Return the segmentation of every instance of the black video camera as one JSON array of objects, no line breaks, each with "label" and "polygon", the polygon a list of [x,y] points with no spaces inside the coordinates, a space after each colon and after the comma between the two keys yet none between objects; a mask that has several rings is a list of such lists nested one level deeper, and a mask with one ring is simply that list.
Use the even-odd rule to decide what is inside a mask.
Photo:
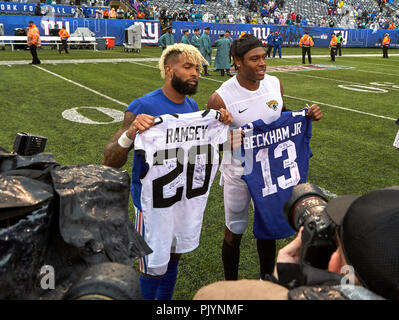
[{"label": "black video camera", "polygon": [[41,136],[37,135],[33,135],[29,133],[19,132],[16,136],[13,147],[14,152],[20,155],[34,155],[39,153],[44,152],[45,146],[48,138]]},{"label": "black video camera", "polygon": [[332,254],[336,249],[335,232],[336,225],[331,219],[325,211],[328,200],[322,190],[318,187],[308,183],[300,184],[294,187],[291,198],[284,204],[284,210],[287,219],[292,227],[298,231],[303,225],[302,238],[302,245],[300,255],[300,263],[321,269],[327,269],[330,258]]}]

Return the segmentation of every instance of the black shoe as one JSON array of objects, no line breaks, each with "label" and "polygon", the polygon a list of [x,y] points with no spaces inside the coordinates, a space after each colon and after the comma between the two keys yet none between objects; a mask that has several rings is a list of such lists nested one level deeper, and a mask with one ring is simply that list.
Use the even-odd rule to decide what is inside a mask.
[{"label": "black shoe", "polygon": [[226,74],[230,77],[232,77],[234,76],[230,73],[228,73]]},{"label": "black shoe", "polygon": [[205,73],[204,76],[210,76],[210,74],[209,73]]}]

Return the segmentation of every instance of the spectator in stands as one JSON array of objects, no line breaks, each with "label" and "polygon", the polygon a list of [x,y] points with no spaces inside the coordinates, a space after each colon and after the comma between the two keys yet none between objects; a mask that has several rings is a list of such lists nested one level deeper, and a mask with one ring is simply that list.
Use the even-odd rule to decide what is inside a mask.
[{"label": "spectator in stands", "polygon": [[233,76],[230,72],[230,48],[232,43],[228,38],[224,37],[223,33],[219,35],[219,39],[215,40],[215,44],[217,48],[216,56],[214,61],[215,69],[221,71],[221,74],[222,78],[225,74],[225,70],[228,76]]},{"label": "spectator in stands", "polygon": [[162,50],[167,49],[165,48],[169,45],[173,45],[174,43],[174,38],[172,32],[172,26],[168,26],[166,29],[166,31],[159,39],[159,43],[162,48]]},{"label": "spectator in stands", "polygon": [[116,19],[116,13],[115,8],[111,8],[110,12],[109,13],[109,18],[112,19]]},{"label": "spectator in stands", "polygon": [[[202,55],[207,61],[210,66],[212,62],[212,60],[211,56],[212,52],[211,39],[209,35],[210,31],[210,27],[206,27],[200,38],[200,51]],[[205,76],[209,76],[208,69],[208,65],[204,65],[204,74]]]},{"label": "spectator in stands", "polygon": [[145,18],[145,14],[143,10],[140,8],[139,9],[137,14],[137,18],[139,19],[143,19]]},{"label": "spectator in stands", "polygon": [[249,11],[256,12],[257,12],[257,2],[255,0],[251,0],[249,6]]},{"label": "spectator in stands", "polygon": [[191,22],[195,22],[196,16],[196,11],[194,8],[190,14],[190,18]]},{"label": "spectator in stands", "polygon": [[325,17],[323,16],[320,22],[320,27],[327,27],[327,23]]},{"label": "spectator in stands", "polygon": [[110,18],[109,17],[109,12],[107,8],[104,8],[103,14],[103,18],[106,19]]},{"label": "spectator in stands", "polygon": [[302,21],[302,17],[300,13],[299,12],[296,16],[296,25],[300,25],[301,21]]},{"label": "spectator in stands", "polygon": [[246,12],[242,10],[239,17],[239,21],[241,24],[245,24],[246,22],[245,13]]},{"label": "spectator in stands", "polygon": [[279,25],[284,26],[282,25],[286,25],[286,20],[284,14],[281,14],[280,17],[279,21]]},{"label": "spectator in stands", "polygon": [[394,21],[392,21],[388,28],[388,30],[392,30],[396,29],[396,27]]},{"label": "spectator in stands", "polygon": [[27,43],[30,49],[30,50],[32,57],[32,62],[29,64],[40,64],[41,62],[37,55],[37,47],[41,47],[41,40],[39,32],[39,30],[36,26],[33,21],[29,21],[29,29],[27,35]]},{"label": "spectator in stands", "polygon": [[308,26],[308,22],[306,18],[307,17],[303,17],[303,19],[301,21],[300,26],[303,27],[307,27]]},{"label": "spectator in stands", "polygon": [[220,15],[218,11],[215,16],[215,22],[218,23],[220,22]]},{"label": "spectator in stands", "polygon": [[291,13],[291,18],[294,24],[296,21],[296,15],[294,11]]},{"label": "spectator in stands", "polygon": [[209,22],[209,13],[210,12],[206,11],[202,18],[202,21],[206,23]]},{"label": "spectator in stands", "polygon": [[62,44],[62,45],[59,50],[60,55],[63,49],[64,49],[67,54],[69,53],[68,51],[68,47],[67,43],[68,39],[70,36],[68,32],[65,28],[64,25],[59,32],[58,34],[60,37]]},{"label": "spectator in stands", "polygon": [[235,23],[234,15],[232,13],[231,11],[227,17],[228,21],[228,23],[233,24],[231,23]]},{"label": "spectator in stands", "polygon": [[124,17],[124,9],[123,11],[122,7],[118,7],[117,12],[117,19],[123,19]]},{"label": "spectator in stands", "polygon": [[96,14],[96,19],[102,19],[103,17],[103,13],[100,7],[98,7],[95,12]]}]

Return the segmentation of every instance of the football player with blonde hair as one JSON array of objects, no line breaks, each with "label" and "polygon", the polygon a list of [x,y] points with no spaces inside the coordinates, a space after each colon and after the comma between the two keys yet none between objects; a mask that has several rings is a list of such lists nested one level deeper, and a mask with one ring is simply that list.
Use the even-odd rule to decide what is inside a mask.
[{"label": "football player with blonde hair", "polygon": [[[122,126],[114,136],[105,148],[103,164],[115,168],[120,168],[126,163],[129,151],[134,147],[133,143],[137,133],[141,133],[151,128],[154,124],[154,118],[166,114],[179,114],[200,111],[194,99],[187,97],[196,93],[200,74],[204,60],[198,49],[190,45],[179,43],[167,47],[163,52],[159,62],[159,68],[164,82],[163,86],[131,102],[126,110]],[[140,158],[135,151],[133,165],[133,174],[131,190],[136,216],[136,228],[146,241],[157,244],[151,247],[154,253],[140,259],[140,282],[143,298],[149,300],[171,300],[177,276],[178,263],[181,253],[190,251],[181,251],[177,250],[180,241],[186,241],[177,237],[173,241],[171,247],[165,247],[164,233],[149,232],[153,224],[160,222],[151,216],[151,211],[140,210],[137,204],[138,182],[137,174],[140,163]],[[225,109],[220,112],[220,121],[226,124],[230,124],[232,120],[231,116]],[[158,257],[170,256],[169,262],[161,265],[155,261],[163,260]],[[165,230],[172,228],[171,224],[161,226]],[[173,233],[179,235],[179,231],[174,228]],[[189,213],[186,219],[190,219]]]}]

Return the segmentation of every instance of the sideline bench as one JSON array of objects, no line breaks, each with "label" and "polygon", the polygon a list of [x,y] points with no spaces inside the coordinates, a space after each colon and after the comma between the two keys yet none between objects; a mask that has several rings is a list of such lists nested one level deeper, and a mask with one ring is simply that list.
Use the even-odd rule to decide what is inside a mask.
[{"label": "sideline bench", "polygon": [[[93,46],[93,50],[95,50],[97,46],[96,37],[81,37],[83,36],[75,37],[71,36],[67,42],[69,46]],[[14,50],[14,45],[27,45],[27,36],[0,36],[0,45],[10,45],[13,52]],[[41,45],[51,45],[56,46],[58,51],[60,45],[62,44],[61,40],[59,36],[41,36]]]}]

